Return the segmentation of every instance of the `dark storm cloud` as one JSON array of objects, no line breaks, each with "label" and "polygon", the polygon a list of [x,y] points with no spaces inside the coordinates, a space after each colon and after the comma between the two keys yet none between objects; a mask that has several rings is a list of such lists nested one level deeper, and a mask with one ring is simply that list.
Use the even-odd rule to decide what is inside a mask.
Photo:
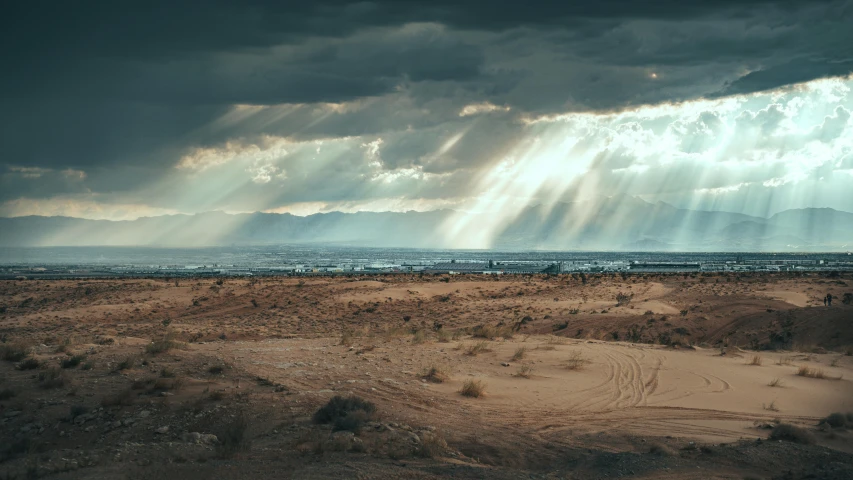
[{"label": "dark storm cloud", "polygon": [[[529,1],[525,2],[392,0],[371,2],[215,1],[152,1],[140,2],[17,2],[0,10],[3,74],[0,78],[0,164],[6,165],[3,199],[81,191],[121,192],[158,179],[189,149],[262,134],[301,138],[384,135],[381,164],[389,170],[417,166],[434,173],[475,168],[503,150],[521,133],[512,115],[619,109],[637,105],[752,92],[828,76],[847,75],[853,68],[853,36],[849,27],[853,9],[852,1],[793,1],[723,0],[711,2],[607,0],[592,2]],[[445,139],[465,126],[457,114],[465,104],[482,102],[511,107],[512,113],[475,123],[456,146],[437,156]],[[281,105],[223,126],[211,126],[236,104]],[[37,167],[53,172],[17,185],[12,167]],[[364,102],[357,108],[329,112],[316,103]],[[85,178],[70,181],[57,173],[71,168],[86,172]]]}]

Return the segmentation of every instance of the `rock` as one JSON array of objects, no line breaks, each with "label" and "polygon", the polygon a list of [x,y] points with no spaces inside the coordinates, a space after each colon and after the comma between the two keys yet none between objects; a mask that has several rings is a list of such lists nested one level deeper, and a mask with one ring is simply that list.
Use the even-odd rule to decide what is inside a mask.
[{"label": "rock", "polygon": [[169,392],[164,391],[159,393],[159,396],[163,397],[167,397],[174,396],[174,393],[170,392]]},{"label": "rock", "polygon": [[184,442],[193,443],[200,443],[201,434],[197,432],[190,432],[192,433],[187,433],[183,434],[181,438]]},{"label": "rock", "polygon": [[165,434],[169,432],[169,427],[167,426],[163,426],[158,428],[155,430],[155,433],[160,434]]},{"label": "rock", "polygon": [[201,443],[204,444],[209,445],[216,444],[219,442],[217,436],[213,434],[201,434],[200,439]]},{"label": "rock", "polygon": [[8,418],[12,418],[16,417],[21,414],[21,411],[11,410],[4,413],[4,417]]},{"label": "rock", "polygon": [[502,362],[501,365],[504,367],[509,367],[510,365],[510,364],[506,362]]},{"label": "rock", "polygon": [[151,414],[151,412],[147,410],[142,410],[144,411],[139,412],[138,416],[141,418],[146,418],[150,416]]}]

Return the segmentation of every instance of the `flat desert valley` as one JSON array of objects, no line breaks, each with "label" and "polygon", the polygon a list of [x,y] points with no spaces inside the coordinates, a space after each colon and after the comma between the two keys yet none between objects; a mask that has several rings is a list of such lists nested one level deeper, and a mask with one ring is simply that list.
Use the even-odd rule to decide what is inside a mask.
[{"label": "flat desert valley", "polygon": [[[423,479],[442,478],[851,479],[853,471],[853,274],[726,274],[503,276],[422,276],[33,280],[3,281],[0,290],[0,478],[234,479],[265,478],[392,478]],[[825,295],[833,295],[832,306],[824,306]]]}]

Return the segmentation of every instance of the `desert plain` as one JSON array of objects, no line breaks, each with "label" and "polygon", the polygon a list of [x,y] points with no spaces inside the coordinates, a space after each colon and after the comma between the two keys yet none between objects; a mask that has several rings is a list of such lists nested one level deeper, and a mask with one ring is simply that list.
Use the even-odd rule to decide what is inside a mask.
[{"label": "desert plain", "polygon": [[509,276],[417,275],[306,277],[17,280],[0,283],[0,479],[72,479],[440,478],[853,479],[853,275],[846,273],[693,273],[689,274]]}]

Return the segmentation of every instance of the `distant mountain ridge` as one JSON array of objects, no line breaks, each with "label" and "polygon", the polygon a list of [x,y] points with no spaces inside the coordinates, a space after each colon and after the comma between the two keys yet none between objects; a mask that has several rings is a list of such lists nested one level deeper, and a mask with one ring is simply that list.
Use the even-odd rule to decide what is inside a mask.
[{"label": "distant mountain ridge", "polygon": [[[503,249],[592,250],[719,251],[845,251],[853,249],[853,213],[826,208],[810,208],[782,211],[768,218],[725,212],[680,209],[662,202],[653,204],[635,197],[618,196],[583,202],[531,206],[507,225],[500,225],[491,247]],[[0,246],[195,246],[300,243],[333,243],[360,246],[431,248],[453,248],[452,242],[443,236],[446,224],[457,214],[449,209],[426,212],[395,212],[321,213],[302,217],[289,214],[256,213],[228,214],[221,212],[144,217],[130,221],[91,220],[78,218],[37,216],[0,218]],[[479,222],[495,221],[485,213],[466,219],[475,230]]]}]

